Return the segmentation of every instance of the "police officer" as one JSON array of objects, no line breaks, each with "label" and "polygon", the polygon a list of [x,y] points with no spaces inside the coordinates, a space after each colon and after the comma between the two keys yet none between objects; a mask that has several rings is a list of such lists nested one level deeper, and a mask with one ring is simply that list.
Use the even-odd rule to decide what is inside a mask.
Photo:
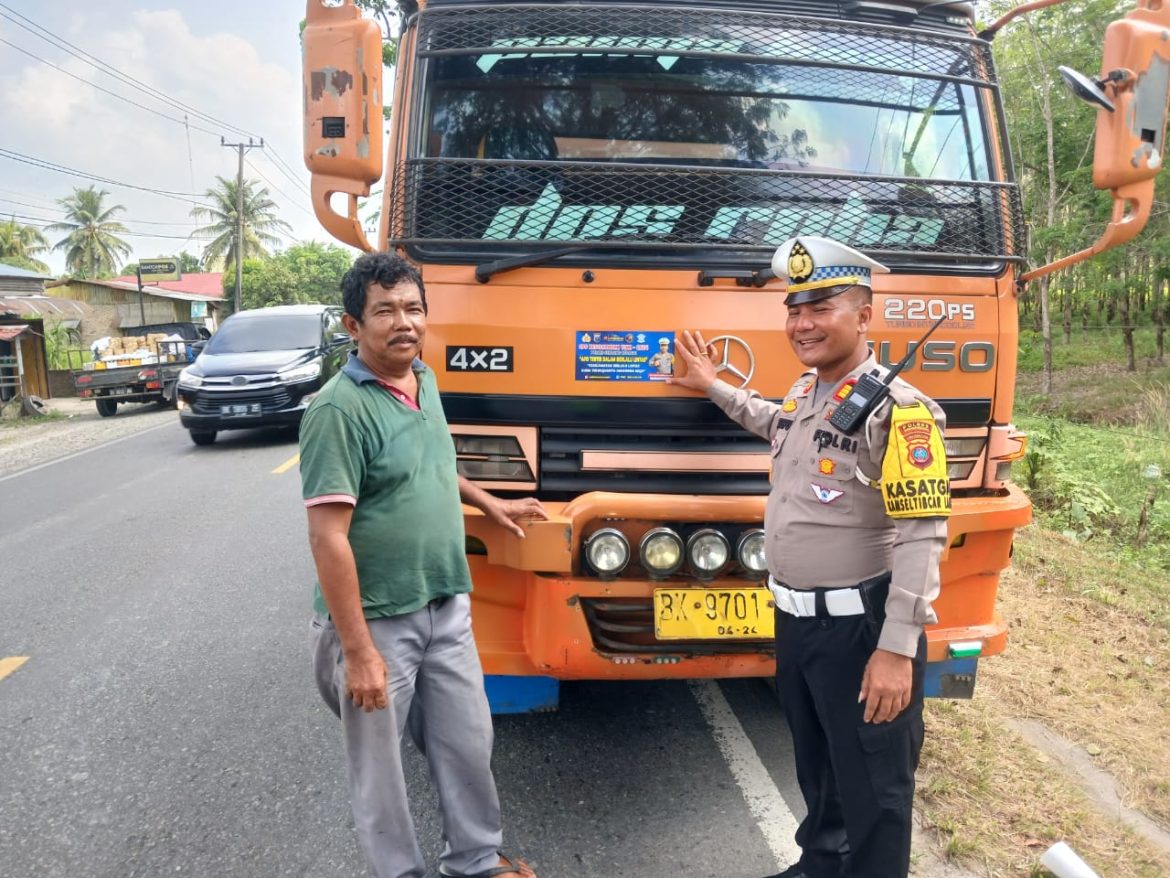
[{"label": "police officer", "polygon": [[765,522],[769,585],[776,603],[777,684],[794,744],[798,780],[808,811],[795,836],[802,852],[799,861],[772,878],[906,878],[909,866],[914,775],[923,739],[922,699],[926,646],[923,625],[937,620],[930,606],[939,589],[939,567],[950,506],[940,407],[905,381],[895,378],[886,397],[852,433],[839,428],[828,420],[865,373],[887,376],[867,347],[867,332],[873,315],[871,275],[888,269],[853,249],[822,237],[802,236],[781,244],[772,261],[776,275],[788,279],[786,335],[805,370],[778,404],[719,380],[701,333],[683,332],[677,350],[688,371],[670,382],[707,393],[734,421],[771,442],[772,472]]}]

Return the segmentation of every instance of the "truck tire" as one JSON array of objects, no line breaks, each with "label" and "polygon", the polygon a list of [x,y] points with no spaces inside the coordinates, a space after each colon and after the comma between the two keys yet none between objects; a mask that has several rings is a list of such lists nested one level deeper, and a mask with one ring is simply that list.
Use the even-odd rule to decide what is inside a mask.
[{"label": "truck tire", "polygon": [[207,446],[214,443],[217,435],[216,431],[189,430],[192,441],[198,446]]},{"label": "truck tire", "polygon": [[115,416],[118,404],[117,400],[106,398],[97,398],[95,401],[98,414],[103,417],[110,417]]}]

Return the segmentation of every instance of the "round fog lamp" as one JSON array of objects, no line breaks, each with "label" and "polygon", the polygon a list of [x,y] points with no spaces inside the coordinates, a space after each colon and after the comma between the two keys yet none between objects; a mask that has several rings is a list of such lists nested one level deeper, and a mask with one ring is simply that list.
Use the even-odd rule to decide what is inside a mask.
[{"label": "round fog lamp", "polygon": [[642,565],[652,576],[663,577],[671,575],[680,567],[683,560],[683,543],[681,537],[670,528],[660,527],[647,531],[640,543],[640,560]]},{"label": "round fog lamp", "polygon": [[749,572],[755,574],[764,574],[767,569],[765,555],[765,535],[763,530],[753,529],[743,533],[738,543],[737,554],[740,564]]},{"label": "round fog lamp", "polygon": [[730,555],[730,549],[727,539],[719,531],[712,529],[704,529],[693,533],[688,542],[687,551],[693,571],[701,578],[711,578],[724,567]]},{"label": "round fog lamp", "polygon": [[621,532],[612,528],[605,528],[594,533],[586,540],[585,549],[588,562],[597,573],[604,576],[614,576],[625,567],[630,557],[629,543]]}]

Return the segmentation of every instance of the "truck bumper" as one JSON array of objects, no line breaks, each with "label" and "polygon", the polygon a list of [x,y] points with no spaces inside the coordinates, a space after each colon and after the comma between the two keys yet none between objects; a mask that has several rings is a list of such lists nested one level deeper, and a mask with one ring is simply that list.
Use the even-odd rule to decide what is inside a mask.
[{"label": "truck bumper", "polygon": [[[651,642],[641,649],[628,643],[613,647],[615,638],[600,629],[593,607],[608,600],[634,600],[650,606],[656,582],[627,579],[603,580],[579,573],[581,529],[590,520],[640,507],[639,518],[679,520],[681,510],[704,520],[762,521],[764,498],[717,498],[589,494],[565,504],[550,504],[551,521],[527,523],[524,541],[489,523],[478,511],[465,506],[465,523],[472,552],[468,558],[475,587],[472,602],[476,638],[486,675],[559,679],[646,679],[769,676],[776,672],[772,641],[732,641],[696,644]],[[928,674],[929,694],[970,697],[977,659],[1004,651],[1008,627],[994,609],[1000,573],[1008,564],[1015,529],[1031,521],[1031,504],[1019,489],[1011,485],[1000,497],[955,499],[949,525],[949,546],[941,564],[942,590],[934,606],[940,622],[927,628],[929,664],[938,665]],[[743,587],[748,582],[740,578],[713,581],[710,585]]]}]

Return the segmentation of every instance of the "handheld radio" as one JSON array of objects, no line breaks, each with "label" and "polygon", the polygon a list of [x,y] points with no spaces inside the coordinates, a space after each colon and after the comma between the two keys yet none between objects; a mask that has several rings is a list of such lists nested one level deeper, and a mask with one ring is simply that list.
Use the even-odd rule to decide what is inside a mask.
[{"label": "handheld radio", "polygon": [[884,380],[878,378],[879,371],[875,369],[859,377],[852,390],[838,406],[829,419],[830,424],[847,435],[851,435],[857,430],[879,403],[883,401],[888,394],[890,385],[899,373],[909,362],[933,332],[947,319],[945,315],[936,321],[913,348],[896,364],[891,368]]}]

